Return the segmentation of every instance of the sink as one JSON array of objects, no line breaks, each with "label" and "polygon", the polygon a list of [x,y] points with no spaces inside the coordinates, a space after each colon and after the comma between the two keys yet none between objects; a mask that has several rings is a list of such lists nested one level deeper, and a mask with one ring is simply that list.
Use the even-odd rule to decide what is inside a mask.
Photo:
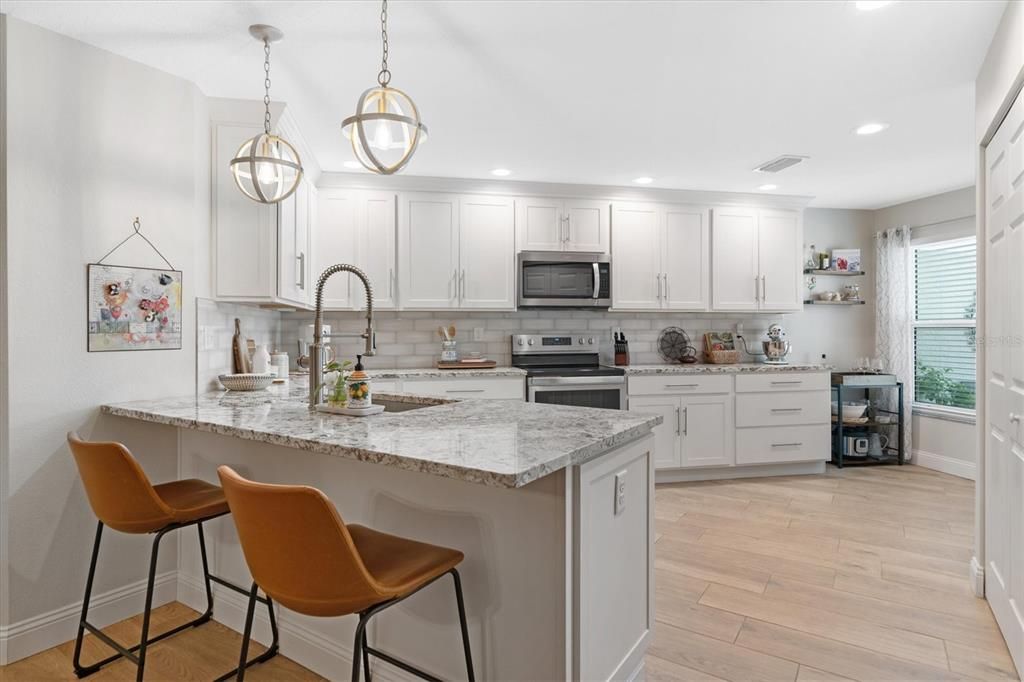
[{"label": "sink", "polygon": [[394,413],[404,412],[436,406],[433,404],[427,404],[397,400],[390,400],[375,398],[373,402],[376,405],[384,405],[385,412]]},{"label": "sink", "polygon": [[437,398],[420,396],[387,393],[374,395],[373,402],[376,405],[383,405],[385,408],[385,412],[397,413],[416,410],[441,405],[450,404],[457,401],[441,398]]}]

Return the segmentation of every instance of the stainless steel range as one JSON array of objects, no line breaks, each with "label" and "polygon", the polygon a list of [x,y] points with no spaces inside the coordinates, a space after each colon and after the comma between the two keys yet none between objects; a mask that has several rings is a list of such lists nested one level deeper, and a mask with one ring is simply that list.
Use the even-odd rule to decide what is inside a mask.
[{"label": "stainless steel range", "polygon": [[527,401],[542,403],[612,409],[626,409],[626,386],[624,369],[600,364],[599,337],[592,335],[551,334],[547,335],[512,335],[511,340],[512,365],[527,371]]}]

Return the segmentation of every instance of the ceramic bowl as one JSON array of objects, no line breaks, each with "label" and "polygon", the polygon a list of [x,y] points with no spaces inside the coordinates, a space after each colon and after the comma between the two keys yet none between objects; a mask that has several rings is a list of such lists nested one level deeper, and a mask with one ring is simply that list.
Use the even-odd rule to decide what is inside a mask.
[{"label": "ceramic bowl", "polygon": [[221,384],[227,389],[231,391],[255,391],[265,389],[272,384],[277,375],[276,373],[241,373],[237,374],[232,374],[220,375],[218,378]]}]

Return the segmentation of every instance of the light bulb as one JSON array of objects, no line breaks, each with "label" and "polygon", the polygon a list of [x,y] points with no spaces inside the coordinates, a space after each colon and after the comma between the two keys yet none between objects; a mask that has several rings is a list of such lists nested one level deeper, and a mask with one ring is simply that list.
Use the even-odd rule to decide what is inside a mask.
[{"label": "light bulb", "polygon": [[277,182],[277,177],[276,170],[272,164],[260,163],[256,165],[258,166],[257,174],[259,182],[263,184],[271,184]]},{"label": "light bulb", "polygon": [[383,150],[387,150],[391,148],[393,140],[389,127],[386,121],[378,121],[372,143],[375,148]]}]

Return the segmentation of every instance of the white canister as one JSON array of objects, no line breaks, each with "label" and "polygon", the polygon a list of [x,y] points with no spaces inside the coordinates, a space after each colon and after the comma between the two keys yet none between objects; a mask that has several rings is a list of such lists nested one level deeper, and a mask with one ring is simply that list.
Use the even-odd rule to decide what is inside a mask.
[{"label": "white canister", "polygon": [[275,350],[270,357],[270,365],[275,368],[279,378],[287,378],[289,373],[290,363],[289,356],[285,351]]}]

